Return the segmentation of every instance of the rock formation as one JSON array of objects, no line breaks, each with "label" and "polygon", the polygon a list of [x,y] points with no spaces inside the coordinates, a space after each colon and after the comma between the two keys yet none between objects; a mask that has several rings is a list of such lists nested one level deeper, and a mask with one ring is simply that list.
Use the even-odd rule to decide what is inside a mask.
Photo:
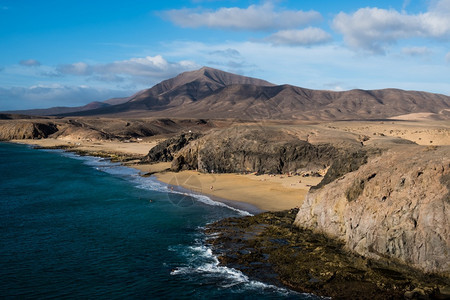
[{"label": "rock formation", "polygon": [[342,176],[332,182],[310,191],[296,216],[295,225],[313,229],[344,241],[347,248],[369,258],[392,258],[429,272],[438,272],[450,277],[450,147],[424,147],[413,145],[403,145],[371,158],[358,169]]},{"label": "rock formation", "polygon": [[50,138],[82,140],[127,140],[158,135],[168,135],[190,129],[198,131],[207,130],[214,126],[214,122],[200,119],[151,119],[87,118],[40,118],[28,119],[31,117],[18,115],[4,114],[0,116],[0,140]]},{"label": "rock formation", "polygon": [[196,169],[201,172],[232,173],[250,172],[278,174],[282,173],[306,171],[316,171],[328,167],[338,155],[338,149],[328,144],[322,144],[314,145],[283,132],[266,128],[236,126],[227,129],[211,131],[203,137],[191,142],[180,150],[174,157],[171,168],[175,171],[186,169]]},{"label": "rock formation", "polygon": [[23,139],[35,139],[46,138],[51,135],[58,131],[57,127],[54,123],[48,122],[16,121],[18,122],[13,121],[9,122],[0,124],[0,140]]},{"label": "rock formation", "polygon": [[146,157],[141,161],[146,162],[171,162],[178,151],[187,145],[192,141],[198,139],[202,135],[198,133],[182,133],[182,134],[166,140],[160,143],[151,149]]}]

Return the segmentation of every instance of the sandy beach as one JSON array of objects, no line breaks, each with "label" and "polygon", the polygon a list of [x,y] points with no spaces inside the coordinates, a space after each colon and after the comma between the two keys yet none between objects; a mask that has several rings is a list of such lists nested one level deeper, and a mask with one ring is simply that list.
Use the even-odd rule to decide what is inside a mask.
[{"label": "sandy beach", "polygon": [[[322,177],[309,177],[280,175],[230,174],[206,174],[193,171],[171,172],[165,171],[170,167],[170,163],[144,164],[138,164],[134,161],[124,163],[125,166],[140,170],[143,175],[150,173],[162,182],[172,185],[180,186],[193,192],[207,195],[216,200],[225,202],[238,208],[242,208],[242,203],[251,205],[262,211],[279,211],[296,207],[301,205],[306,194],[311,186],[318,184]],[[27,140],[16,140],[12,142],[45,147],[71,147],[75,150],[80,150],[94,153],[120,153],[132,156],[142,157],[148,153],[149,149],[156,145],[158,141],[148,142],[139,142],[127,143],[116,141],[77,141],[54,139],[29,139]]]},{"label": "sandy beach", "polygon": [[133,142],[109,141],[91,141],[71,139],[52,139],[35,139],[13,140],[10,142],[32,145],[37,145],[43,147],[72,147],[77,150],[92,152],[117,153],[120,153],[128,155],[143,156],[147,154],[150,149],[156,145],[158,141]]},{"label": "sandy beach", "polygon": [[172,172],[164,172],[156,174],[157,179],[170,185],[178,185],[195,192],[208,195],[217,198],[247,203],[265,211],[278,211],[293,208],[301,205],[305,196],[308,191],[310,186],[318,184],[322,178],[321,177],[283,176],[256,175],[252,174],[247,175],[233,174],[204,174],[194,171],[183,171],[178,173]]}]

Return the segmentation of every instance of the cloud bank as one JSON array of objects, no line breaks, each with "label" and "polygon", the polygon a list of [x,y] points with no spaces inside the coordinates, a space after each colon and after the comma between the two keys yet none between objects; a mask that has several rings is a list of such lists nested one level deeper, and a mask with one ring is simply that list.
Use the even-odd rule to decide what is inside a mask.
[{"label": "cloud bank", "polygon": [[387,46],[394,44],[399,40],[413,38],[424,38],[442,41],[446,41],[450,40],[450,0],[437,1],[435,5],[431,6],[427,12],[416,14],[408,14],[404,12],[375,8],[362,8],[351,14],[341,12],[333,19],[333,28],[338,32],[342,34],[345,42],[352,48],[363,50],[376,54],[384,54],[386,50]]},{"label": "cloud bank", "polygon": [[325,43],[332,39],[331,35],[320,28],[309,27],[301,30],[283,30],[269,36],[266,40],[276,45],[306,46],[315,45]]},{"label": "cloud bank", "polygon": [[321,14],[315,11],[289,10],[276,10],[272,3],[266,3],[262,5],[251,5],[247,8],[232,7],[228,8],[223,7],[216,10],[205,10],[183,9],[166,11],[163,15],[176,25],[183,27],[195,28],[202,27],[214,28],[218,29],[237,30],[266,31],[293,28],[306,25],[322,20]]},{"label": "cloud bank", "polygon": [[84,62],[80,62],[69,64],[61,65],[56,68],[57,72],[64,75],[91,76],[95,80],[115,82],[120,82],[130,77],[136,79],[136,77],[146,78],[150,81],[158,80],[164,78],[168,78],[185,71],[194,69],[200,67],[193,62],[185,60],[177,62],[169,62],[160,55],[155,56],[148,56],[141,58],[133,58],[126,60],[103,64],[88,64]]},{"label": "cloud bank", "polygon": [[86,104],[87,102],[96,101],[103,101],[113,97],[128,96],[133,93],[130,91],[125,91],[106,89],[102,89],[86,86],[70,86],[55,84],[50,85],[37,85],[26,88],[22,87],[0,88],[0,95],[1,111],[38,108],[47,108],[57,106],[77,106]]},{"label": "cloud bank", "polygon": [[21,60],[19,63],[20,65],[30,67],[36,66],[40,66],[42,64],[38,61],[33,59],[29,59],[25,60]]}]

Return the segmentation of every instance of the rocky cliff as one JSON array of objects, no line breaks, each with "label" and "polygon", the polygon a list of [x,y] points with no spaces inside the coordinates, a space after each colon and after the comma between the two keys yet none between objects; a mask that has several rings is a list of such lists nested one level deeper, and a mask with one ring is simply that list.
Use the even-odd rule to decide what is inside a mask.
[{"label": "rocky cliff", "polygon": [[413,145],[403,145],[402,147],[394,148],[378,156],[369,158],[366,164],[326,185],[310,191],[298,213],[295,222],[297,226],[309,228],[342,240],[348,249],[370,258],[393,258],[428,272],[438,272],[450,277],[450,147],[425,147]]},{"label": "rocky cliff", "polygon": [[57,125],[53,123],[49,122],[14,121],[9,122],[0,124],[0,140],[23,139],[35,139],[46,138],[58,131]]},{"label": "rocky cliff", "polygon": [[191,130],[202,131],[207,130],[214,126],[214,122],[200,119],[179,119],[173,120],[165,118],[163,119],[129,119],[107,118],[43,118],[41,117],[32,119],[18,115],[4,114],[0,116],[0,140],[52,138],[64,139],[87,140],[127,140],[158,135],[170,135],[185,130]]},{"label": "rocky cliff", "polygon": [[203,137],[191,142],[177,152],[172,163],[172,170],[177,171],[185,169],[196,169],[202,172],[231,173],[252,172],[277,174],[290,172],[317,171],[327,168],[340,152],[330,144],[320,144],[314,145],[282,131],[255,127],[236,126],[231,128],[211,131]]},{"label": "rocky cliff", "polygon": [[168,139],[160,143],[151,149],[146,157],[141,161],[146,162],[171,162],[176,154],[180,150],[191,142],[202,136],[198,133],[189,133],[183,133],[177,136]]}]

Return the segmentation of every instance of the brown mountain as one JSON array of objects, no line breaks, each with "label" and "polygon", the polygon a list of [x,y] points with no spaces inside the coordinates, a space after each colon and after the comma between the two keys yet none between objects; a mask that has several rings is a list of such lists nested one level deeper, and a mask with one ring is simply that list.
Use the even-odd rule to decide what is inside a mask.
[{"label": "brown mountain", "polygon": [[[266,81],[234,74],[206,67],[197,70],[183,73],[175,77],[162,82],[149,89],[141,91],[130,97],[128,102],[110,107],[101,108],[91,111],[79,112],[75,115],[87,115],[124,114],[135,116],[171,116],[169,111],[166,115],[165,110],[174,108],[185,112],[176,115],[190,117],[188,112],[184,107],[196,102],[201,101],[207,97],[219,93],[224,88],[237,85],[262,86],[269,87],[274,85]],[[201,114],[208,118],[210,117],[206,114]]]},{"label": "brown mountain", "polygon": [[428,118],[443,119],[450,119],[450,97],[445,95],[414,91],[407,91],[396,89],[368,90],[353,90],[341,92],[307,89],[289,85],[274,85],[266,81],[242,76],[205,67],[198,70],[183,73],[171,79],[166,80],[149,89],[141,91],[130,97],[113,104],[103,102],[99,108],[78,110],[56,113],[60,115],[76,115],[80,116],[99,115],[108,115],[132,117],[170,117],[193,118],[230,118],[245,119],[326,120],[373,119],[381,119],[417,113],[427,113]]}]

